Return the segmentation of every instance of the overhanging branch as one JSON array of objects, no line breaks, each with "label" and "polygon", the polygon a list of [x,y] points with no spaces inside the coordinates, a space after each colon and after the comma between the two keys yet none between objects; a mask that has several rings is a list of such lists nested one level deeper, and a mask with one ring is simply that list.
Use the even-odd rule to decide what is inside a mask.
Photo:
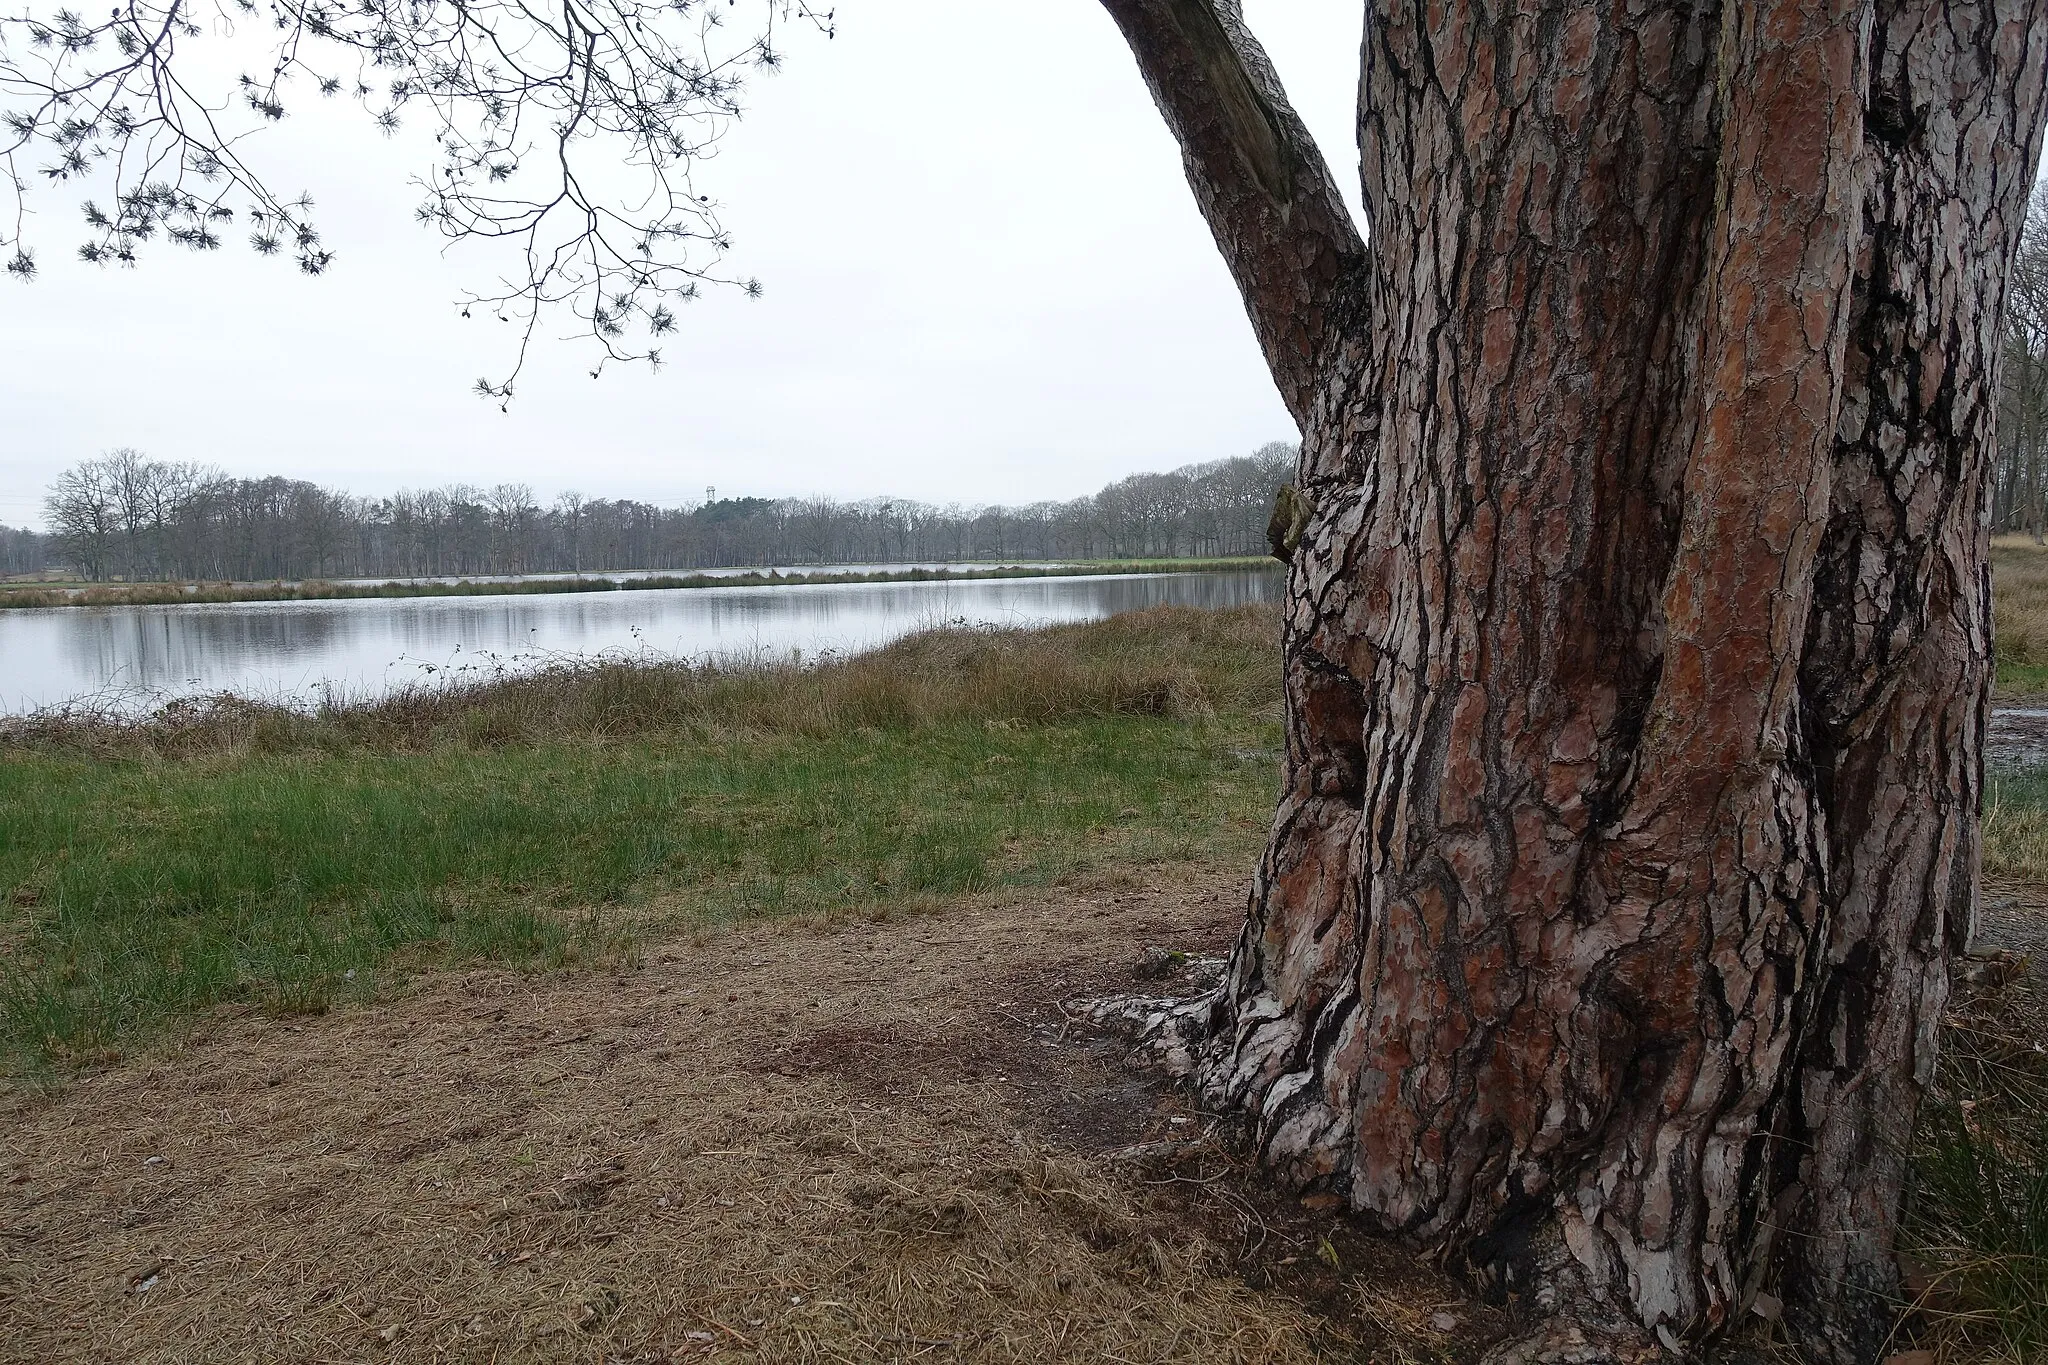
[{"label": "overhanging branch", "polygon": [[1189,184],[1237,283],[1280,393],[1298,423],[1305,424],[1327,357],[1355,310],[1344,306],[1361,287],[1366,249],[1313,138],[1289,104],[1269,59],[1243,22],[1239,0],[1103,0],[1104,7],[1122,31],[1162,114],[1180,143]]}]

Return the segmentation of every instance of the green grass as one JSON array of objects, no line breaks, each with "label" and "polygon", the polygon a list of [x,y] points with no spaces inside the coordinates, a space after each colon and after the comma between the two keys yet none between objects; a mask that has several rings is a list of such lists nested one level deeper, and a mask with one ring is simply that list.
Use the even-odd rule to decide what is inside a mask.
[{"label": "green grass", "polygon": [[548,965],[615,956],[652,929],[799,912],[834,912],[1050,880],[1105,859],[1255,855],[1277,780],[1271,611],[1169,611],[1041,633],[944,631],[824,668],[728,671],[607,665],[311,716],[230,704],[134,724],[85,721],[0,731],[0,928],[0,1070],[33,1073],[123,1048],[194,1012],[233,1001],[289,1012],[374,993],[394,971],[475,959]]},{"label": "green grass", "polygon": [[2038,696],[2048,693],[2048,665],[2006,663],[2001,660],[1996,668],[1996,689],[2001,696]]}]

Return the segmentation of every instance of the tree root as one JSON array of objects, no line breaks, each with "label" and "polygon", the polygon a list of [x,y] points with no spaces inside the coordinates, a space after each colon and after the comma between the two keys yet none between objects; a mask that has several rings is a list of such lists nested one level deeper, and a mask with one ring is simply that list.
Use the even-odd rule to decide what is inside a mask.
[{"label": "tree root", "polygon": [[1483,1356],[1479,1365],[1646,1365],[1654,1360],[1675,1358],[1637,1328],[1595,1325],[1574,1317],[1562,1316],[1546,1320],[1533,1333],[1496,1345]]},{"label": "tree root", "polygon": [[[1577,1265],[1553,1230],[1543,1246],[1530,1248],[1513,1292],[1530,1294],[1530,1307],[1547,1315],[1532,1331],[1491,1348],[1479,1365],[1641,1365],[1687,1358],[1682,1344],[1674,1340],[1663,1344],[1633,1323],[1615,1319],[1587,1303]],[[1178,1080],[1198,1075],[1226,1020],[1221,985],[1192,996],[1121,995],[1068,1001],[1067,1016],[1114,1033],[1132,1044],[1127,1065],[1159,1070]],[[1185,1148],[1169,1142],[1136,1146],[1117,1154],[1118,1159],[1144,1161],[1168,1157]]]},{"label": "tree root", "polygon": [[1221,992],[1212,991],[1191,997],[1114,996],[1076,1001],[1069,1006],[1069,1014],[1130,1038],[1134,1049],[1131,1061],[1136,1065],[1160,1069],[1178,1080],[1194,1072],[1202,1045],[1215,1033],[1221,1006]]}]

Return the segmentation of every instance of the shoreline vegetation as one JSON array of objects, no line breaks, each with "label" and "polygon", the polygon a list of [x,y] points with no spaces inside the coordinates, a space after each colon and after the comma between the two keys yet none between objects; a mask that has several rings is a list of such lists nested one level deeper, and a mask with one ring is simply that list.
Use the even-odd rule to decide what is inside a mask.
[{"label": "shoreline vegetation", "polygon": [[1265,557],[1093,561],[1043,565],[1002,565],[968,569],[836,570],[832,568],[715,573],[691,572],[620,579],[601,571],[579,576],[518,579],[460,578],[450,581],[336,582],[316,579],[293,582],[0,583],[0,609],[167,605],[519,595],[620,591],[906,583],[1240,571],[1279,566]]}]

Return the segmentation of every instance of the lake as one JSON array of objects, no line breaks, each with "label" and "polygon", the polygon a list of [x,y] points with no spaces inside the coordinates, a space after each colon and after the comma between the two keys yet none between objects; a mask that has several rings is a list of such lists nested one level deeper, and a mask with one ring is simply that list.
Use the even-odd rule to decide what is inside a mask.
[{"label": "lake", "polygon": [[1088,620],[1162,604],[1218,607],[1279,600],[1284,578],[1275,570],[941,582],[610,591],[595,593],[0,610],[0,714],[17,714],[85,699],[130,710],[175,697],[223,692],[306,705],[327,696],[366,697],[425,682],[470,679],[568,656],[757,657],[810,659],[822,652],[868,649],[913,631],[947,623],[1022,626]]}]

